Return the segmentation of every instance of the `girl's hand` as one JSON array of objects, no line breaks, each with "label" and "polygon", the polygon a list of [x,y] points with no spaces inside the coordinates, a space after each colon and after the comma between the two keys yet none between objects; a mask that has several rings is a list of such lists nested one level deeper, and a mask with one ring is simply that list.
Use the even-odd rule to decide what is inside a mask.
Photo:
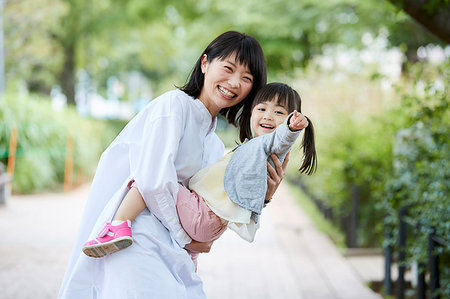
[{"label": "girl's hand", "polygon": [[282,165],[280,161],[278,158],[274,153],[270,156],[274,162],[275,168],[271,167],[273,166],[267,162],[267,167],[269,174],[267,177],[268,188],[267,189],[266,196],[265,198],[266,202],[271,200],[273,196],[279,185],[283,179],[285,174],[287,165],[289,160],[289,154],[291,153],[288,153]]},{"label": "girl's hand", "polygon": [[193,240],[189,244],[185,245],[185,249],[187,249],[194,252],[207,253],[209,252],[212,246],[213,242],[214,241],[206,242],[200,242]]},{"label": "girl's hand", "polygon": [[305,116],[295,110],[294,110],[293,114],[290,119],[289,122],[289,128],[294,131],[297,131],[306,128],[309,124],[309,123]]}]

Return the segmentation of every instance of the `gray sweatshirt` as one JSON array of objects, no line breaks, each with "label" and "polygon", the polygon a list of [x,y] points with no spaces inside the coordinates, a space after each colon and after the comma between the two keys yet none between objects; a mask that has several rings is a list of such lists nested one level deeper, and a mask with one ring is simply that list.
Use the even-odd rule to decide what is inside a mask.
[{"label": "gray sweatshirt", "polygon": [[[276,154],[282,163],[295,142],[301,131],[291,131],[288,126],[291,113],[284,123],[278,126],[274,132],[257,137],[242,144],[235,149],[225,170],[224,185],[224,189],[230,200],[242,207],[251,211],[253,220],[257,223],[263,207],[267,188],[267,167],[266,162],[272,153]],[[269,162],[273,165],[273,161],[269,158]]]}]

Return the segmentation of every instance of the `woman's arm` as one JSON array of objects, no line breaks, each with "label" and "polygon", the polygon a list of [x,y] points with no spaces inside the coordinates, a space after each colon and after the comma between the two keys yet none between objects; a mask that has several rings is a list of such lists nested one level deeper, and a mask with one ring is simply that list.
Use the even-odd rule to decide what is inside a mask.
[{"label": "woman's arm", "polygon": [[180,155],[179,150],[180,141],[184,134],[184,119],[183,108],[173,97],[168,97],[153,104],[151,108],[145,116],[145,120],[136,127],[130,134],[133,134],[130,144],[129,156],[131,177],[135,180],[136,186],[150,211],[154,214],[169,231],[171,235],[181,247],[191,242],[191,238],[183,230],[179,221],[175,205],[178,191],[178,184],[177,171],[175,165],[176,156]]},{"label": "woman's arm", "polygon": [[268,188],[266,193],[265,202],[270,202],[274,194],[285,175],[287,165],[289,160],[289,156],[290,152],[286,155],[283,165],[275,154],[271,154],[270,158],[274,161],[275,168],[267,161],[267,169],[269,173],[267,177]]}]

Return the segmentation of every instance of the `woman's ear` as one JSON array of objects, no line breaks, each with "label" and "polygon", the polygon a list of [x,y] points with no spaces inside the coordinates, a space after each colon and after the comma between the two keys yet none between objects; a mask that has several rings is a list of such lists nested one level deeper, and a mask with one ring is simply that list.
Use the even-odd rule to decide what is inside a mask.
[{"label": "woman's ear", "polygon": [[201,62],[201,70],[203,74],[205,74],[208,67],[209,61],[208,63],[207,56],[205,53],[202,57]]}]

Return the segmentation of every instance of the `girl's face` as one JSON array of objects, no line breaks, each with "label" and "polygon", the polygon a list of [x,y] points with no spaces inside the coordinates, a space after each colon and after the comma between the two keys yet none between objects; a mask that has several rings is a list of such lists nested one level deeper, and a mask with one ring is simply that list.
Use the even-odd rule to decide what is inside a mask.
[{"label": "girl's face", "polygon": [[277,127],[285,121],[289,113],[285,107],[278,104],[276,100],[272,99],[271,101],[268,101],[257,104],[253,109],[251,115],[251,128],[255,137],[256,137],[273,132]]},{"label": "girl's face", "polygon": [[231,107],[237,104],[247,97],[251,90],[253,85],[253,77],[248,67],[241,64],[236,60],[235,54],[233,54],[222,60],[216,59],[209,62],[205,54],[202,58],[202,62],[201,67],[204,74],[204,84],[201,92],[199,98],[204,104],[211,114],[213,116],[217,115],[221,109]]}]

